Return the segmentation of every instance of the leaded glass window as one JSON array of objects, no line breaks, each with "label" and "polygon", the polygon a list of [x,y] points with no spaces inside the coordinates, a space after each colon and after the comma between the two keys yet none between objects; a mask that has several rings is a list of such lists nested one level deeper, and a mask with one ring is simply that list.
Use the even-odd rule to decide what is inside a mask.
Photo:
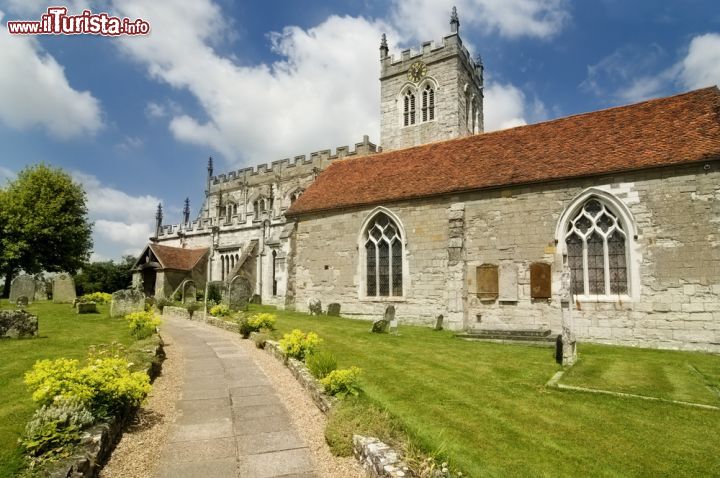
[{"label": "leaded glass window", "polygon": [[374,217],[367,229],[365,235],[366,277],[366,296],[403,296],[402,283],[403,268],[402,263],[402,254],[403,246],[398,227],[388,215],[381,212]]},{"label": "leaded glass window", "polygon": [[616,215],[597,199],[590,198],[567,225],[565,240],[569,267],[571,271],[572,293],[579,295],[615,295],[628,293],[627,254],[627,236],[622,224]]}]

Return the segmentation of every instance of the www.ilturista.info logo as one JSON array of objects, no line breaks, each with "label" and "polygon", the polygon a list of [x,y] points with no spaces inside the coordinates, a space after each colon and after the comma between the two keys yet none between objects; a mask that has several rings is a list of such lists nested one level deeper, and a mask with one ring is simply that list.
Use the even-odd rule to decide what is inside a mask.
[{"label": "www.ilturista.info logo", "polygon": [[40,21],[7,21],[7,28],[10,34],[21,35],[71,35],[86,34],[108,36],[131,35],[147,35],[150,31],[150,24],[142,19],[121,18],[104,13],[95,14],[86,9],[80,15],[68,15],[67,7],[54,6],[48,8],[46,13],[42,15]]}]

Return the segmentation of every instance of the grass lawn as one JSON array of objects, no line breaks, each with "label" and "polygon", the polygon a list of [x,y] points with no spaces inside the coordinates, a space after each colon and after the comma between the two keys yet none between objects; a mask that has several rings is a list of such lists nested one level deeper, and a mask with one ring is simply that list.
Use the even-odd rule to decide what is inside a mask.
[{"label": "grass lawn", "polygon": [[[457,340],[451,332],[436,332],[427,328],[400,326],[400,336],[371,334],[367,322],[278,311],[278,332],[286,332],[294,328],[316,332],[325,339],[324,348],[337,355],[339,368],[356,365],[364,369],[363,386],[368,401],[380,405],[401,422],[414,443],[429,453],[439,452],[468,476],[720,476],[720,412],[679,405],[545,388],[544,384],[557,370],[552,349]],[[717,384],[720,373],[720,356],[589,345],[582,344],[577,375],[569,374],[566,382],[608,389],[627,390],[639,381],[626,378],[624,368],[642,379],[633,392],[719,404],[703,387],[703,380]],[[661,370],[648,379],[643,370]],[[686,364],[692,364],[704,378],[700,379]],[[252,310],[272,310],[257,305]]]},{"label": "grass lawn", "polygon": [[565,374],[561,380],[563,384],[629,393],[666,399],[720,406],[720,357],[715,355],[685,352],[669,352],[656,350],[623,348],[588,344],[583,347],[582,360]]},{"label": "grass lawn", "polygon": [[[36,361],[42,359],[52,359],[62,357],[84,359],[91,344],[108,344],[114,341],[128,345],[135,341],[130,335],[125,321],[109,318],[109,306],[99,305],[100,314],[77,315],[70,304],[54,304],[50,302],[37,302],[26,309],[39,317],[39,338],[27,339],[0,339],[0,477],[14,477],[22,465],[22,461],[16,446],[17,440],[36,407],[22,381],[24,373],[29,370]],[[9,303],[5,300],[0,302],[0,308],[10,308]]]}]

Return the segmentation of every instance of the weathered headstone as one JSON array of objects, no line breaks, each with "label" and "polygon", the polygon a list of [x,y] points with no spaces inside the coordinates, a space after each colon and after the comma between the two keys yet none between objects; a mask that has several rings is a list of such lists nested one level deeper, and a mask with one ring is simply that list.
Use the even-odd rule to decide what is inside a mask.
[{"label": "weathered headstone", "polygon": [[321,300],[316,298],[311,298],[308,302],[308,308],[310,315],[321,315],[322,313],[322,307]]},{"label": "weathered headstone", "polygon": [[393,334],[397,335],[399,333],[398,331],[399,321],[396,319],[389,321],[388,327],[388,331]]},{"label": "weathered headstone", "polygon": [[238,311],[246,310],[252,294],[251,285],[249,279],[241,275],[238,275],[233,278],[228,286],[226,295],[225,302],[231,310]]},{"label": "weathered headstone", "polygon": [[35,283],[35,290],[34,301],[41,301],[48,300],[49,290],[50,283],[49,283],[43,279],[37,279]]},{"label": "weathered headstone", "polygon": [[29,301],[28,297],[24,296],[21,296],[17,298],[16,302],[16,306],[19,307],[25,307],[29,305]]},{"label": "weathered headstone", "polygon": [[35,289],[36,285],[34,277],[26,274],[24,274],[14,278],[12,281],[9,296],[9,300],[11,303],[15,303],[19,297],[23,296],[30,300],[32,300],[35,296]]},{"label": "weathered headstone", "polygon": [[8,337],[12,338],[37,336],[38,332],[38,321],[37,316],[31,314],[23,310],[0,310],[0,337]]},{"label": "weathered headstone", "polygon": [[380,319],[375,321],[374,320],[372,327],[371,332],[376,333],[387,333],[390,323],[390,321],[384,319]]},{"label": "weathered headstone", "polygon": [[110,309],[110,317],[121,317],[134,312],[140,312],[144,310],[145,306],[145,297],[143,293],[137,290],[130,289],[116,291],[112,295],[112,299]]},{"label": "weathered headstone", "polygon": [[389,321],[387,322],[394,320],[395,318],[395,306],[393,305],[388,305],[385,310],[384,315],[384,320]]},{"label": "weathered headstone", "polygon": [[327,311],[327,315],[330,316],[334,316],[339,317],[340,313],[341,307],[339,303],[330,303],[328,306]]},{"label": "weathered headstone", "polygon": [[260,294],[253,294],[250,299],[250,303],[255,304],[262,304],[262,298]]},{"label": "weathered headstone", "polygon": [[443,324],[444,318],[442,314],[441,314],[436,317],[436,322],[434,328],[434,330],[438,331],[443,330]]},{"label": "weathered headstone", "polygon": [[571,290],[571,273],[569,268],[566,264],[562,269],[561,278],[560,301],[561,309],[562,331],[560,338],[557,342],[557,346],[562,349],[556,352],[556,357],[561,359],[560,363],[564,366],[569,366],[574,364],[577,358],[577,343],[574,328],[572,309],[573,304]]},{"label": "weathered headstone", "polygon": [[193,281],[188,280],[183,283],[182,290],[182,303],[192,303],[196,301],[197,292],[195,284]]},{"label": "weathered headstone", "polygon": [[76,305],[76,309],[78,314],[98,313],[96,302],[78,302]]},{"label": "weathered headstone", "polygon": [[58,303],[72,303],[76,298],[76,294],[74,281],[72,277],[66,274],[59,274],[53,278],[53,302]]}]

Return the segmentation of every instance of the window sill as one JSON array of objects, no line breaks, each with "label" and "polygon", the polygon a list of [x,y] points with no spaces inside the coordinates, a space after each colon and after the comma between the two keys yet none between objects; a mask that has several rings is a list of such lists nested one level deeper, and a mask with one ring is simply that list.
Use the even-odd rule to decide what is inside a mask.
[{"label": "window sill", "polygon": [[620,295],[582,295],[574,296],[575,301],[582,303],[595,303],[599,302],[606,303],[612,303],[616,302],[623,303],[628,303],[633,301],[632,297],[626,294]]},{"label": "window sill", "polygon": [[389,303],[399,303],[406,302],[407,298],[400,296],[377,297],[375,296],[360,296],[359,299],[362,302],[366,302]]}]

